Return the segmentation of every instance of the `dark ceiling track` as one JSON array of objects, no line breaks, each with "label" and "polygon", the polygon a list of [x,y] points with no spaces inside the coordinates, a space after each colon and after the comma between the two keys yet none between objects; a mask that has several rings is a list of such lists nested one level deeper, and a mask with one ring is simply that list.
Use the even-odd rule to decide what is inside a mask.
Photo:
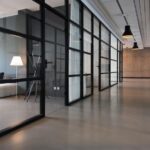
[{"label": "dark ceiling track", "polygon": [[117,3],[119,8],[120,8],[120,10],[123,16],[127,26],[128,24],[129,26],[127,19],[124,15],[124,12],[119,1],[120,0],[116,0]]},{"label": "dark ceiling track", "polygon": [[[121,12],[123,16],[127,26],[129,25],[129,24],[125,15],[124,16],[124,12],[119,1],[120,0],[116,0],[116,2],[118,6],[119,7]],[[134,41],[136,41],[134,35],[133,36]]]}]

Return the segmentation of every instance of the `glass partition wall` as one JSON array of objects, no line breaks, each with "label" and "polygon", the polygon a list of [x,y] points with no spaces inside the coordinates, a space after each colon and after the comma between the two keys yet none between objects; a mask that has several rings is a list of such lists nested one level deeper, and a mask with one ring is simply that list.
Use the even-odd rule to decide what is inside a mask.
[{"label": "glass partition wall", "polygon": [[121,71],[122,69],[119,70],[121,61],[122,61],[121,52],[120,54],[122,43],[105,27],[102,23],[101,28],[101,42],[100,57],[100,86],[99,90],[103,90],[112,86],[118,83],[119,79],[118,79],[121,73]]},{"label": "glass partition wall", "polygon": [[0,123],[0,130],[7,128],[6,132],[3,130],[2,134],[22,126],[35,120],[45,116],[45,106],[50,109],[48,103],[47,102],[54,97],[59,99],[63,99],[62,104],[70,105],[75,102],[93,94],[94,87],[100,90],[107,88],[117,83],[119,77],[118,73],[122,73],[119,61],[122,62],[121,52],[119,48],[121,49],[122,45],[119,41],[81,1],[77,0],[61,0],[56,3],[52,3],[48,0],[34,0],[26,0],[25,6],[20,5],[18,0],[18,5],[15,12],[4,12],[4,16],[0,18],[0,69]]},{"label": "glass partition wall", "polygon": [[41,12],[40,8],[38,4],[32,1],[28,1],[24,6],[20,5],[18,0],[18,6],[14,8],[13,12],[9,11],[6,5],[6,8],[0,17],[0,130],[4,132],[0,132],[0,136],[5,132],[11,131],[13,127],[16,128],[44,116],[44,112],[42,109],[43,91],[41,87],[44,81],[42,77],[43,71],[43,63],[42,40],[41,16]]},{"label": "glass partition wall", "polygon": [[93,72],[92,74],[93,52],[92,46],[93,28],[92,15],[90,11],[86,8],[85,9],[78,0],[70,0],[70,24],[69,22],[70,29],[69,50],[69,80],[68,78],[69,86],[69,95],[68,104],[72,103],[78,100],[88,96],[92,94],[92,78]]},{"label": "glass partition wall", "polygon": [[101,25],[101,47],[100,52],[101,50],[100,55],[100,88],[98,89],[102,90],[108,88],[110,85],[110,33],[108,29],[103,25]]}]

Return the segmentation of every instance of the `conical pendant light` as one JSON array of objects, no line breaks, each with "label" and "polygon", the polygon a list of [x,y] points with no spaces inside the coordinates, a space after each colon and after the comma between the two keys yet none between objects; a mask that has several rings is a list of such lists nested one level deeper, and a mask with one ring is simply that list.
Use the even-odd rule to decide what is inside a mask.
[{"label": "conical pendant light", "polygon": [[125,27],[125,31],[122,36],[124,39],[132,39],[133,38],[133,34],[132,33],[129,25],[126,25]]},{"label": "conical pendant light", "polygon": [[132,50],[133,49],[134,50],[138,50],[139,48],[137,42],[134,42]]}]

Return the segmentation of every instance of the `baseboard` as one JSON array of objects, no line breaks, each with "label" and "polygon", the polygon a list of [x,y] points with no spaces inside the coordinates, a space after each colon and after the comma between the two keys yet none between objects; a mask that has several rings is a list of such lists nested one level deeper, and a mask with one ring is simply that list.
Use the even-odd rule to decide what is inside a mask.
[{"label": "baseboard", "polygon": [[121,78],[133,79],[150,79],[150,77],[123,77]]}]

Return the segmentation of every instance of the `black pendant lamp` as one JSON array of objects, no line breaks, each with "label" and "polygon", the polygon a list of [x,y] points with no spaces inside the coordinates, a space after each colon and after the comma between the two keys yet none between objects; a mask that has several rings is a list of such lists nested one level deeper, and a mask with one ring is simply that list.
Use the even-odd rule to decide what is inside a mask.
[{"label": "black pendant lamp", "polygon": [[134,42],[132,50],[133,49],[134,50],[138,50],[139,48],[137,42]]},{"label": "black pendant lamp", "polygon": [[125,27],[125,31],[122,36],[124,39],[132,39],[133,38],[133,34],[132,33],[129,25],[126,25]]}]

